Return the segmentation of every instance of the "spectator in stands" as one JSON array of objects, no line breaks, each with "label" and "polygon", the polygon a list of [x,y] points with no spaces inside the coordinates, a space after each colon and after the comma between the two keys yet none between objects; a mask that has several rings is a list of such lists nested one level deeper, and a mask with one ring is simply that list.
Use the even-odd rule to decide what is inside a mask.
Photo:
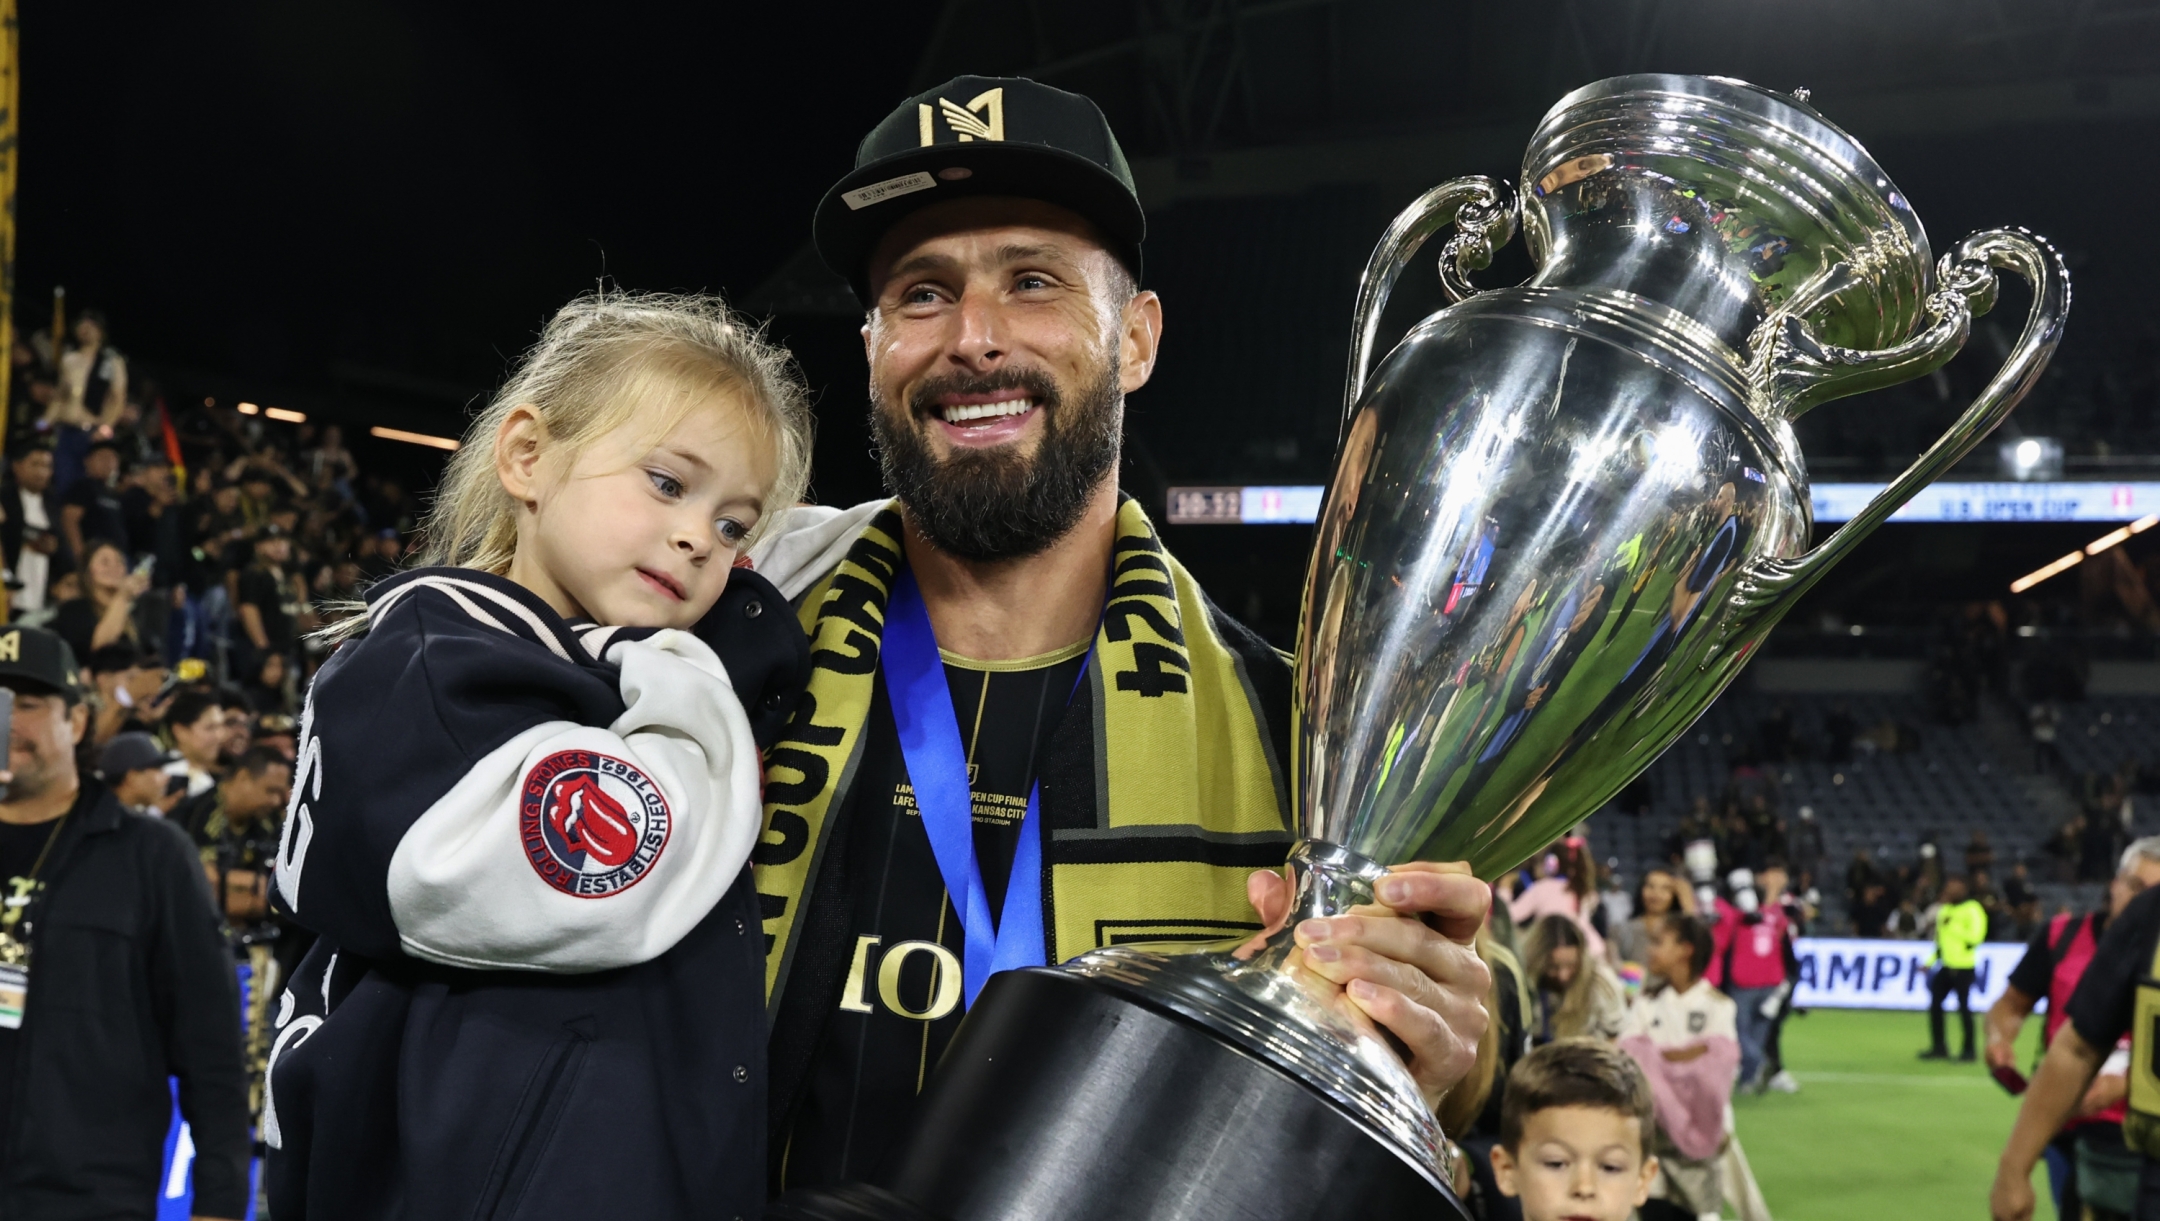
[{"label": "spectator in stands", "polygon": [[[2043,997],[2049,1003],[2041,1037],[2043,1052],[2070,1016],[2071,999],[2112,917],[2119,915],[2132,899],[2160,880],[2160,836],[2132,842],[2123,854],[2103,908],[2086,915],[2059,914],[2031,939],[2005,990],[1987,1012],[1985,1058],[1993,1072],[2016,1069],[2015,1042],[2023,1024]],[[2084,1204],[2127,1216],[2135,1206],[2136,1154],[2124,1147],[2122,1131],[2127,1077],[2103,1070],[2086,1092],[2077,1112],[2049,1142],[2045,1155],[2058,1217],[2078,1217]]]},{"label": "spectator in stands", "polygon": [[1719,1159],[1728,1138],[1727,1110],[1739,1061],[1734,1002],[1715,990],[1702,975],[1711,961],[1713,939],[1710,928],[1696,916],[1671,916],[1657,931],[1649,965],[1667,981],[1665,988],[1643,995],[1628,1011],[1619,1044],[1642,1068],[1651,1083],[1657,1119],[1656,1152],[1669,1199],[1699,1216],[1716,1216],[1721,1210],[1726,1192]]},{"label": "spectator in stands", "polygon": [[151,556],[156,563],[153,570],[155,585],[168,588],[184,579],[180,567],[183,545],[183,531],[172,468],[164,463],[153,461],[134,470],[119,493],[130,552],[137,556]]},{"label": "spectator in stands", "polygon": [[1888,889],[1881,881],[1871,881],[1865,884],[1858,899],[1849,905],[1848,914],[1855,936],[1865,938],[1877,938],[1885,936],[1892,914],[1898,910],[1897,903],[1889,897]]},{"label": "spectator in stands", "polygon": [[221,751],[227,740],[225,710],[221,707],[217,696],[200,690],[188,690],[177,694],[164,718],[164,731],[168,742],[179,757],[168,770],[186,778],[186,795],[192,799],[214,788],[222,772]]},{"label": "spectator in stands", "polygon": [[1930,1003],[1929,1010],[1930,1048],[1920,1054],[1921,1059],[1948,1059],[1945,1029],[1946,999],[1955,994],[1959,1003],[1962,1039],[1959,1061],[1974,1061],[1974,1026],[1970,1009],[1970,994],[1977,958],[1977,947],[1985,940],[1986,918],[1981,905],[1969,897],[1967,879],[1959,874],[1946,879],[1935,919],[1936,943],[1926,962],[1934,968],[1929,979]]},{"label": "spectator in stands", "polygon": [[136,668],[137,651],[128,645],[111,645],[92,652],[85,668],[92,687],[87,696],[91,707],[90,731],[86,738],[86,748],[101,747],[122,729],[122,725],[132,714],[132,697],[127,688],[127,680]]},{"label": "spectator in stands", "polygon": [[255,710],[246,695],[235,687],[223,687],[218,692],[218,700],[224,711],[224,737],[219,754],[221,772],[229,768],[253,743]]},{"label": "spectator in stands", "polygon": [[1964,850],[1966,873],[1972,874],[1993,869],[1995,852],[1985,829],[1975,828]]},{"label": "spectator in stands", "polygon": [[107,787],[79,772],[74,751],[88,726],[74,665],[61,638],[33,627],[0,631],[0,683],[14,691],[6,796],[0,803],[0,882],[27,903],[0,908],[0,936],[25,955],[37,1000],[25,1007],[16,991],[13,1020],[0,1023],[0,1129],[10,1134],[0,1164],[0,1215],[10,1218],[149,1217],[164,1192],[159,1163],[175,1100],[192,1133],[193,1214],[199,1218],[242,1218],[249,1210],[249,1139],[235,982],[200,871],[183,835],[163,822],[127,812]]},{"label": "spectator in stands", "polygon": [[1789,860],[1794,877],[1802,887],[1812,884],[1825,856],[1825,846],[1821,827],[1811,806],[1803,805],[1798,808],[1796,821],[1791,824],[1788,831]]},{"label": "spectator in stands", "polygon": [[271,652],[263,655],[250,667],[252,671],[242,683],[242,693],[246,698],[253,714],[290,714],[293,695],[290,690],[291,665],[286,654]]},{"label": "spectator in stands", "polygon": [[64,494],[82,473],[87,448],[96,430],[110,428],[119,418],[127,403],[128,370],[125,358],[108,344],[105,318],[97,310],[85,310],[77,316],[73,346],[57,358],[57,392],[43,422],[56,435],[56,482]]},{"label": "spectator in stands", "polygon": [[301,613],[306,597],[305,586],[288,573],[286,567],[291,558],[291,541],[286,531],[274,523],[265,524],[254,542],[254,561],[240,576],[235,607],[250,649],[246,650],[250,670],[259,670],[259,662],[272,654],[291,659],[295,654]]},{"label": "spectator in stands", "polygon": [[19,450],[9,465],[9,478],[0,497],[0,550],[4,550],[4,563],[16,582],[11,601],[15,614],[46,610],[52,579],[72,566],[73,553],[66,550],[59,528],[63,511],[53,486],[53,454],[47,446],[35,445]]},{"label": "spectator in stands", "polygon": [[108,439],[92,443],[84,459],[82,476],[62,493],[61,527],[71,553],[78,556],[86,555],[88,544],[100,541],[109,542],[120,549],[125,560],[128,538],[124,510],[117,486],[120,464],[118,447]]},{"label": "spectator in stands", "polygon": [[270,874],[275,858],[279,829],[277,816],[289,798],[292,769],[289,761],[269,748],[250,748],[216,786],[175,806],[169,817],[195,839],[214,895],[223,895],[222,910],[241,938],[270,921]]},{"label": "spectator in stands", "polygon": [[99,751],[97,777],[111,789],[122,806],[131,812],[162,818],[177,800],[179,794],[170,788],[165,768],[173,761],[173,755],[161,748],[149,734],[129,732],[117,735]]},{"label": "spectator in stands", "polygon": [[1617,1036],[1625,1010],[1625,1000],[1618,982],[1600,954],[1590,944],[1580,921],[1558,912],[1538,918],[1522,948],[1525,974],[1532,982],[1532,999],[1535,1020],[1530,1024],[1533,1043],[1542,1044],[1557,1039],[1583,1036],[1610,1038]]},{"label": "spectator in stands", "polygon": [[121,644],[139,650],[155,646],[162,636],[164,615],[158,601],[144,597],[150,587],[148,572],[130,571],[120,545],[102,540],[92,544],[83,566],[83,594],[59,605],[50,627],[78,651],[77,656],[86,657],[106,646]]}]

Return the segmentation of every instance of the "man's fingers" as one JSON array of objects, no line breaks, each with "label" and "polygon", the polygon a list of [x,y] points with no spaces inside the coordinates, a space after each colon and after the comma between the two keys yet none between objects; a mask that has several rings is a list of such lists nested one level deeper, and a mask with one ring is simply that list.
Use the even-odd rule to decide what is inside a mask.
[{"label": "man's fingers", "polygon": [[1491,903],[1491,888],[1471,874],[1467,865],[1461,862],[1413,862],[1392,868],[1375,886],[1375,898],[1396,912],[1421,915],[1444,936],[1459,943],[1469,945],[1484,922]]},{"label": "man's fingers", "polygon": [[1356,946],[1377,956],[1405,963],[1443,987],[1471,989],[1482,998],[1489,983],[1489,972],[1468,944],[1448,937],[1411,918],[1352,915],[1302,921],[1295,931],[1299,945],[1313,948],[1321,945]]},{"label": "man's fingers", "polygon": [[1474,1066],[1478,1039],[1484,1028],[1482,1008],[1477,1011],[1476,1020],[1465,1016],[1445,1015],[1416,1002],[1397,989],[1358,978],[1345,987],[1345,996],[1369,1017],[1398,1037],[1411,1052],[1409,1067],[1428,1105],[1436,1105],[1441,1097]]},{"label": "man's fingers", "polygon": [[1248,898],[1261,920],[1264,935],[1279,929],[1287,917],[1294,896],[1289,881],[1278,872],[1261,869],[1249,875],[1247,882]]}]

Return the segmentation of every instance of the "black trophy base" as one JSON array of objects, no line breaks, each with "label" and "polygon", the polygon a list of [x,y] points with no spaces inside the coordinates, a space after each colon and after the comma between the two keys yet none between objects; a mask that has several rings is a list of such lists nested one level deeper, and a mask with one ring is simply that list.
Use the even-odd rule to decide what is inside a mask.
[{"label": "black trophy base", "polygon": [[767,1216],[792,1221],[1429,1221],[1466,1216],[1459,1201],[1365,1127],[1302,1082],[1186,1020],[1078,975],[1040,969],[1002,973],[990,979],[919,1100],[916,1130],[868,1190],[854,1184],[784,1197]]}]

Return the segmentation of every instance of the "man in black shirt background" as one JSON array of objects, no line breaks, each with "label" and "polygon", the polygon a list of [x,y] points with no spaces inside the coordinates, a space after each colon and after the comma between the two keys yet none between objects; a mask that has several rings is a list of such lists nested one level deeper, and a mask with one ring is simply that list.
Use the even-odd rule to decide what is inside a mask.
[{"label": "man in black shirt background", "polygon": [[5,799],[0,801],[0,876],[8,902],[0,910],[0,1217],[21,1221],[66,1217],[152,1218],[159,1198],[163,1146],[172,1107],[167,1078],[178,1078],[180,1112],[192,1127],[194,1212],[199,1219],[246,1216],[249,1144],[235,981],[199,865],[185,837],[164,821],[126,812],[104,785],[78,774],[74,750],[88,727],[77,670],[66,645],[52,633],[20,627],[0,631],[0,683],[14,693]]},{"label": "man in black shirt background", "polygon": [[72,556],[87,556],[87,544],[100,540],[111,541],[128,555],[129,539],[122,499],[115,483],[120,467],[120,454],[117,446],[109,441],[98,441],[92,445],[84,460],[84,474],[62,495],[62,525]]},{"label": "man in black shirt background", "polygon": [[262,659],[273,653],[291,659],[294,652],[300,598],[285,568],[291,556],[291,540],[283,529],[273,523],[264,526],[254,542],[255,562],[239,576],[236,609],[246,637],[253,650],[248,667],[250,671],[259,667]]}]

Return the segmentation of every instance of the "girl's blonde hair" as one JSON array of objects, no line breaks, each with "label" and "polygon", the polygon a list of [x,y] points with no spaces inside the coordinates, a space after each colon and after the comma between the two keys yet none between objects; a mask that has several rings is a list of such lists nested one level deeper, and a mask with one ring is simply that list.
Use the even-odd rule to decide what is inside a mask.
[{"label": "girl's blonde hair", "polygon": [[[471,427],[444,472],[426,519],[418,565],[466,567],[501,574],[508,571],[516,548],[518,505],[501,485],[496,466],[496,440],[502,422],[521,404],[536,407],[548,440],[569,461],[598,438],[625,426],[646,427],[657,441],[699,404],[721,394],[741,403],[776,454],[776,477],[749,542],[761,537],[802,497],[808,482],[813,435],[807,393],[790,354],[716,295],[631,293],[602,289],[579,297],[557,312]],[[648,403],[661,405],[662,413],[642,420]]]}]

